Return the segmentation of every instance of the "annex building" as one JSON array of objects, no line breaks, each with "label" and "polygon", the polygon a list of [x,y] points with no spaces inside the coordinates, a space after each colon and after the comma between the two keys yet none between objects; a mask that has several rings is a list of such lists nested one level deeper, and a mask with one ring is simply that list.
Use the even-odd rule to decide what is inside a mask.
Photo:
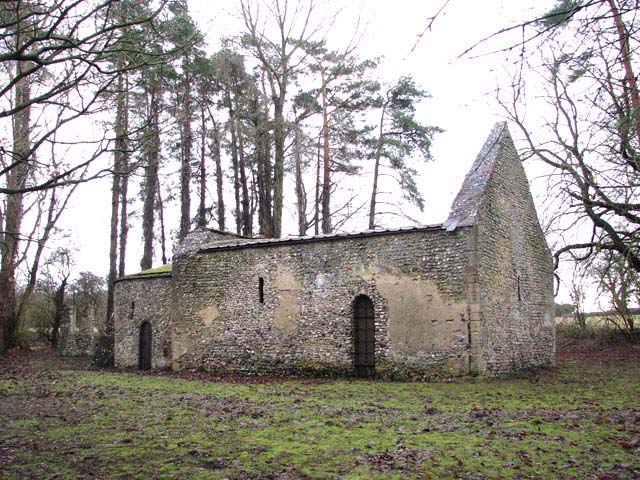
[{"label": "annex building", "polygon": [[199,228],[187,236],[175,255],[171,266],[121,278],[116,285],[114,329],[116,367],[195,369],[263,375],[295,374],[314,375],[352,375],[399,379],[426,379],[458,375],[496,376],[555,363],[554,307],[552,259],[539,223],[526,176],[505,123],[497,123],[464,181],[444,224],[284,239],[248,239],[213,230]]}]

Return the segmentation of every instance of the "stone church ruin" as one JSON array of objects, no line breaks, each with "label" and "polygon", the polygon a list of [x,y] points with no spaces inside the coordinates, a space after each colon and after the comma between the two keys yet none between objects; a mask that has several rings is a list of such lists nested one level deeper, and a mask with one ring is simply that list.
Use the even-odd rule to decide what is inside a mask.
[{"label": "stone church ruin", "polygon": [[539,224],[527,179],[505,123],[497,123],[464,181],[444,224],[366,232],[276,239],[249,239],[209,229],[195,229],[177,249],[172,265],[124,277],[116,281],[114,322],[115,360],[117,367],[191,369],[261,375],[297,374],[308,375],[351,375],[395,379],[424,379],[460,375],[498,376],[554,363],[555,347],[552,259]]}]

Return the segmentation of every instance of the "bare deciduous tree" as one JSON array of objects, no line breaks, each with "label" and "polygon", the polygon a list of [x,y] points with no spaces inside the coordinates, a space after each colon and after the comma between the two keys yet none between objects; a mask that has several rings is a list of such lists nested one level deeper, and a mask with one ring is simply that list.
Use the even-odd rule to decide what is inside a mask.
[{"label": "bare deciduous tree", "polygon": [[[558,244],[555,251],[556,264],[565,253],[580,262],[602,252],[615,252],[627,261],[631,268],[640,272],[640,244],[637,239],[640,228],[640,200],[638,188],[640,177],[640,151],[638,93],[632,61],[640,47],[634,2],[609,0],[588,2],[565,1],[536,25],[545,32],[552,26],[558,27],[539,45],[540,59],[536,64],[544,85],[544,92],[533,91],[535,86],[528,84],[517,73],[507,101],[501,96],[507,116],[520,127],[527,150],[525,157],[538,159],[550,168],[554,199],[551,206],[556,208],[555,229]],[[527,106],[533,95],[546,100],[547,106],[536,110],[546,114],[538,117]],[[529,64],[536,61],[535,57],[528,57]]]},{"label": "bare deciduous tree", "polygon": [[640,275],[633,269],[628,268],[628,263],[618,252],[608,251],[598,257],[591,268],[591,272],[598,286],[598,291],[600,295],[608,300],[608,306],[612,311],[607,320],[621,331],[630,341],[633,337],[635,325],[634,315],[638,310],[633,308],[632,303],[637,305],[640,298]]}]

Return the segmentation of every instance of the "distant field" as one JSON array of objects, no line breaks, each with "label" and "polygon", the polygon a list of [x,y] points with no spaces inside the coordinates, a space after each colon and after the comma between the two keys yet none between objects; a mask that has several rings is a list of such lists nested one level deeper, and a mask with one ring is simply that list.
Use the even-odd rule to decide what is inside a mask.
[{"label": "distant field", "polygon": [[[591,316],[585,319],[587,325],[599,327],[605,326],[609,326],[610,322],[607,321],[607,316]],[[556,317],[556,325],[570,325],[575,323],[576,321],[574,316],[565,316],[563,317]]]},{"label": "distant field", "polygon": [[450,383],[387,383],[371,381],[328,381],[265,379],[257,381],[238,378],[214,379],[201,375],[140,374],[82,369],[82,362],[56,358],[45,352],[19,353],[0,359],[0,478],[27,478],[322,479],[326,478],[367,479],[457,478],[640,479],[640,350],[632,346],[601,352],[561,352],[557,367],[525,378],[487,382],[473,379]]},{"label": "distant field", "polygon": [[[601,314],[591,313],[586,315],[585,321],[587,326],[598,327],[613,327],[613,325],[609,319],[612,318],[616,319],[616,316],[612,314]],[[569,315],[571,316],[556,317],[556,325],[565,325],[574,324],[576,321],[574,315]],[[640,324],[640,316],[634,314],[633,318],[635,323]]]}]

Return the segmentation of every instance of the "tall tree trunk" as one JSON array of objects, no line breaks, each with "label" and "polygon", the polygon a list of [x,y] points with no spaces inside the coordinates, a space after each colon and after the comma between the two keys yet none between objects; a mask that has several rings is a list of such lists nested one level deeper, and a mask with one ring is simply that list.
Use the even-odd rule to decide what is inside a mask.
[{"label": "tall tree trunk", "polygon": [[252,219],[247,181],[244,149],[242,129],[242,124],[239,112],[238,96],[236,95],[235,100],[236,106],[235,110],[236,114],[236,127],[238,147],[238,161],[240,180],[240,184],[242,195],[241,206],[242,204],[242,213],[241,217],[242,225],[242,235],[249,237],[253,237],[252,224]]},{"label": "tall tree trunk", "polygon": [[256,109],[255,124],[256,128],[257,168],[257,175],[259,198],[258,215],[260,235],[266,238],[270,238],[274,237],[274,229],[272,213],[272,189],[270,155],[269,120],[269,113],[268,100],[265,82],[265,73],[263,70],[262,79],[263,106],[259,101],[255,104]]},{"label": "tall tree trunk", "polygon": [[[18,323],[16,289],[15,274],[21,228],[24,212],[23,201],[24,197],[23,193],[7,194],[4,215],[4,240],[0,247],[1,260],[0,269],[0,353],[17,346],[17,335]],[[14,166],[7,174],[7,188],[16,189],[24,187],[30,171],[30,107],[26,107],[14,115],[12,121],[13,149],[11,161]],[[29,77],[25,76],[15,85],[15,105],[25,104],[31,99]],[[16,66],[16,76],[20,76],[26,67],[25,62],[18,62]],[[19,45],[22,45],[22,39],[18,39]]]},{"label": "tall tree trunk", "polygon": [[118,220],[121,224],[120,237],[121,252],[119,268],[124,275],[124,255],[123,246],[126,242],[126,232],[123,236],[122,228],[126,228],[126,206],[120,207],[121,202],[126,204],[126,194],[122,192],[124,180],[127,174],[124,166],[126,155],[127,110],[123,72],[118,75],[118,91],[116,103],[116,115],[114,128],[115,133],[114,168],[112,187],[109,253],[109,271],[107,281],[107,301],[105,325],[94,354],[94,364],[103,367],[113,366],[114,342],[113,334],[114,326],[114,292],[115,282],[118,277]]},{"label": "tall tree trunk", "polygon": [[383,142],[383,132],[386,108],[386,103],[382,109],[379,127],[379,134],[376,147],[375,160],[372,191],[370,203],[369,222],[369,229],[372,230],[375,228],[375,219],[377,196],[377,190],[379,171]]},{"label": "tall tree trunk", "polygon": [[184,97],[183,106],[181,114],[181,150],[182,154],[181,165],[181,212],[180,221],[179,240],[183,240],[190,230],[190,204],[191,206],[190,196],[191,164],[192,160],[192,145],[193,141],[191,123],[192,112],[191,103],[191,85],[189,71],[185,69],[184,88]]},{"label": "tall tree trunk", "polygon": [[314,234],[319,236],[320,230],[320,218],[321,186],[320,188],[321,182],[320,180],[321,164],[320,145],[318,142],[317,157],[316,172],[315,195],[314,222]]},{"label": "tall tree trunk", "polygon": [[331,233],[332,229],[331,224],[330,199],[331,190],[330,179],[330,151],[329,144],[330,138],[329,133],[328,114],[325,73],[323,67],[320,68],[322,83],[321,93],[322,97],[323,119],[323,174],[322,197],[322,233],[325,234]]},{"label": "tall tree trunk", "polygon": [[128,182],[130,173],[128,136],[129,132],[129,100],[128,81],[126,73],[119,73],[122,78],[122,84],[119,77],[119,83],[118,104],[117,109],[121,111],[121,115],[117,115],[117,121],[120,122],[120,127],[116,126],[116,150],[120,152],[121,156],[120,179],[120,218],[119,247],[119,264],[118,277],[125,276],[126,251],[129,227],[128,222]]},{"label": "tall tree trunk", "polygon": [[298,235],[303,236],[306,234],[307,223],[306,212],[306,194],[304,186],[302,171],[302,157],[300,135],[300,126],[296,125],[294,140],[294,152],[295,184],[295,188],[297,203],[298,229]]},{"label": "tall tree trunk", "polygon": [[206,227],[207,223],[206,218],[206,208],[205,204],[206,190],[206,131],[205,108],[203,104],[200,109],[201,117],[200,156],[199,179],[199,204],[197,222],[198,226],[202,227]]},{"label": "tall tree trunk", "polygon": [[118,236],[118,215],[120,196],[121,178],[118,172],[120,161],[120,153],[116,148],[114,164],[114,171],[112,183],[111,215],[110,230],[109,269],[107,283],[107,301],[105,325],[104,330],[101,334],[94,356],[94,362],[97,366],[104,367],[109,367],[114,365],[114,293],[115,281],[117,278],[117,258]]},{"label": "tall tree trunk", "polygon": [[119,253],[118,257],[119,261],[118,273],[118,277],[122,277],[125,275],[126,265],[126,252],[129,228],[128,221],[128,178],[129,174],[128,172],[129,166],[126,154],[123,159],[123,174],[121,178],[120,193],[120,220],[119,243]]},{"label": "tall tree trunk", "polygon": [[640,92],[639,94],[636,78],[631,61],[631,56],[629,46],[629,34],[623,22],[615,0],[608,0],[615,25],[620,46],[620,58],[625,70],[625,81],[628,86],[631,102],[632,110],[632,123],[639,145],[640,143]]},{"label": "tall tree trunk", "polygon": [[283,186],[284,178],[284,152],[285,138],[284,101],[285,92],[283,87],[275,103],[274,114],[274,141],[275,151],[273,181],[273,236],[278,239],[281,235],[282,217],[284,194]]},{"label": "tall tree trunk", "polygon": [[254,169],[250,169],[251,179],[251,185],[250,192],[251,190],[250,201],[250,213],[252,221],[253,226],[253,219],[256,213],[258,204],[258,193],[257,188],[256,173]]},{"label": "tall tree trunk", "polygon": [[149,131],[145,170],[145,182],[143,206],[143,254],[140,265],[142,270],[151,269],[153,260],[154,228],[155,214],[154,210],[155,204],[159,163],[160,145],[159,131],[160,89],[160,80],[158,78],[151,87],[149,106],[150,110],[149,123]]},{"label": "tall tree trunk", "polygon": [[272,213],[271,190],[271,182],[269,154],[269,137],[268,128],[263,122],[259,122],[257,129],[257,138],[256,140],[258,152],[257,165],[257,177],[259,197],[258,212],[259,227],[260,235],[266,238],[274,238]]},{"label": "tall tree trunk", "polygon": [[54,315],[50,339],[51,348],[56,349],[59,347],[60,335],[60,327],[68,316],[69,310],[65,302],[65,291],[67,283],[67,278],[64,278],[54,294]]},{"label": "tall tree trunk", "polygon": [[223,183],[223,173],[221,159],[221,146],[219,126],[214,121],[213,128],[213,153],[216,171],[216,183],[217,205],[218,228],[222,231],[226,231],[225,210]]},{"label": "tall tree trunk", "polygon": [[156,189],[157,199],[157,208],[159,217],[160,225],[161,254],[162,265],[166,265],[168,262],[166,254],[166,237],[165,233],[164,210],[164,205],[160,189],[160,182],[156,177],[156,183],[157,191]]},{"label": "tall tree trunk", "polygon": [[236,234],[240,235],[242,230],[242,209],[240,187],[240,177],[238,155],[238,148],[236,126],[235,117],[236,113],[232,105],[230,94],[227,93],[226,98],[229,114],[229,128],[231,135],[231,156],[233,172],[235,207]]}]

